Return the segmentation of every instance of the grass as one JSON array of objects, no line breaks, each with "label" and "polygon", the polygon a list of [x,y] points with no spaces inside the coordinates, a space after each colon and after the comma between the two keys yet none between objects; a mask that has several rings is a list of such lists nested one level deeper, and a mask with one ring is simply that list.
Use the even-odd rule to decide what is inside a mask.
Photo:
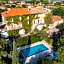
[{"label": "grass", "polygon": [[16,40],[17,45],[18,47],[27,45],[28,41],[28,37],[22,37],[24,38],[20,38]]},{"label": "grass", "polygon": [[[19,47],[24,46],[28,44],[28,36],[26,37],[20,38],[16,40],[18,48]],[[42,40],[40,36],[37,35],[39,34],[35,34],[31,36],[31,44]]]},{"label": "grass", "polygon": [[31,40],[30,38],[31,42],[27,42],[29,41],[29,37],[28,36],[26,37],[20,38],[16,40],[17,46],[19,47],[24,46],[30,44],[32,44],[36,42],[44,40],[48,42],[50,44],[54,43],[53,42],[53,40],[48,37],[47,33],[43,32],[39,32],[36,34],[31,35]]},{"label": "grass", "polygon": [[39,34],[34,34],[36,35],[32,35],[31,38],[31,43],[34,43],[42,40],[40,36],[37,35]]}]

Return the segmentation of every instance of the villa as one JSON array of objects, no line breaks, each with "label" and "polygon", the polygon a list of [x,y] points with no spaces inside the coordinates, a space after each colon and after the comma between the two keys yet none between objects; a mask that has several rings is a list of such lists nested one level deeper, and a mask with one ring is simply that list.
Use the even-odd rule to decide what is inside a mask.
[{"label": "villa", "polygon": [[52,28],[57,26],[62,23],[63,23],[63,19],[59,16],[55,15],[57,16],[53,16],[53,24],[50,24],[48,28]]},{"label": "villa", "polygon": [[[7,30],[17,29],[22,28],[23,28],[23,26],[22,22],[24,22],[28,25],[30,25],[31,21],[30,23],[30,19],[32,21],[32,30],[34,30],[34,27],[33,26],[37,26],[39,24],[44,24],[44,18],[46,15],[47,14],[46,11],[43,10],[43,8],[32,8],[28,7],[30,8],[14,8],[9,10],[2,13],[1,14],[2,18],[2,22],[6,24],[6,26],[5,26]],[[33,19],[30,18],[30,16],[33,16]],[[26,17],[26,21],[24,18],[22,17]]]},{"label": "villa", "polygon": [[55,31],[56,33],[60,30],[55,27],[57,26],[62,23],[63,23],[63,19],[59,16],[55,15],[57,16],[53,16],[53,22],[54,20],[53,24],[50,24],[48,28],[50,29],[46,32],[49,33],[51,36]]}]

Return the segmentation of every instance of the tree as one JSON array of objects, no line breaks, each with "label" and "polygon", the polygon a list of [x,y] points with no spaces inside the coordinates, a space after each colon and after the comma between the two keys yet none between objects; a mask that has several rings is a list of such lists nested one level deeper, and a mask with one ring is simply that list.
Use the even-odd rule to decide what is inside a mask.
[{"label": "tree", "polygon": [[50,26],[48,25],[53,23],[53,17],[52,13],[49,13],[49,15],[48,13],[44,19],[45,22],[47,26]]},{"label": "tree", "polygon": [[45,0],[40,0],[40,2],[43,2]]},{"label": "tree", "polygon": [[57,2],[53,4],[56,6],[57,5],[61,6],[61,2]]},{"label": "tree", "polygon": [[22,7],[25,8],[28,6],[25,4],[23,4]]},{"label": "tree", "polygon": [[9,0],[5,0],[6,2],[7,4]]},{"label": "tree", "polygon": [[8,54],[6,50],[5,50],[7,43],[4,39],[1,38],[0,41],[0,64],[4,63],[5,64],[7,62],[3,62],[6,60],[2,60],[4,56],[6,58]]},{"label": "tree", "polygon": [[61,42],[59,42],[62,46],[64,43],[64,35],[62,35],[59,40]]},{"label": "tree", "polygon": [[15,36],[19,36],[19,29],[15,29],[17,30],[10,30],[7,32],[9,36],[10,38],[11,36],[11,38]]},{"label": "tree", "polygon": [[0,5],[2,2],[2,0],[0,0]]},{"label": "tree", "polygon": [[11,8],[15,8],[16,6],[15,5],[11,5]]},{"label": "tree", "polygon": [[62,17],[63,19],[64,17],[64,8],[60,7],[52,10],[53,15],[57,15]]},{"label": "tree", "polygon": [[12,59],[12,64],[19,64],[19,58],[17,49],[15,40],[13,40],[13,48]]},{"label": "tree", "polygon": [[43,58],[45,59],[40,59],[38,60],[38,64],[53,64],[53,61],[52,61],[47,58]]},{"label": "tree", "polygon": [[64,23],[62,23],[57,26],[57,27],[59,30],[63,30],[64,28]]},{"label": "tree", "polygon": [[48,1],[48,0],[44,0],[45,7],[49,2]]},{"label": "tree", "polygon": [[32,4],[35,4],[37,0],[30,0],[34,3]]}]

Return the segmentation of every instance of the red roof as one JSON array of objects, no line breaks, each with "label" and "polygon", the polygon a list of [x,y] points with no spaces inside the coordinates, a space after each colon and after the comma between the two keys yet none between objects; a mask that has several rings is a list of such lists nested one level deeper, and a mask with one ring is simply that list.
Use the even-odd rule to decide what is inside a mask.
[{"label": "red roof", "polygon": [[61,17],[56,15],[57,16],[53,16],[53,20],[54,22],[62,20],[62,18]]},{"label": "red roof", "polygon": [[2,13],[0,13],[6,17],[12,16],[23,15],[34,14],[43,13],[45,11],[41,8],[30,8],[28,12],[28,8],[15,8],[11,9]]},{"label": "red roof", "polygon": [[31,14],[28,10],[28,8],[13,8],[13,9],[3,12],[2,15],[4,15],[6,17],[11,16],[24,15]]},{"label": "red roof", "polygon": [[32,14],[44,13],[44,10],[41,8],[30,8],[31,15]]}]

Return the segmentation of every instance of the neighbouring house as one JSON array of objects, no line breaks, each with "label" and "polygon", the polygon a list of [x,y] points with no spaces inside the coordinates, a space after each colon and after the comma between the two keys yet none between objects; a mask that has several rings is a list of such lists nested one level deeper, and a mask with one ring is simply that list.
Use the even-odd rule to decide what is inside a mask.
[{"label": "neighbouring house", "polygon": [[[44,24],[44,18],[46,15],[44,10],[42,9],[44,8],[13,8],[9,10],[2,13],[1,14],[2,18],[2,22],[6,24],[7,31],[8,30],[16,29],[23,28],[23,29],[27,27],[24,26],[26,25],[27,26],[29,27],[31,24],[32,28],[30,28],[34,30],[35,28],[33,27],[39,25],[37,24],[41,25],[39,24]],[[25,25],[24,25],[24,24],[25,24]]]},{"label": "neighbouring house", "polygon": [[53,16],[53,22],[55,23],[51,24],[50,24],[48,28],[51,28],[55,27],[60,24],[63,23],[63,19],[59,16],[55,15],[57,16]]},{"label": "neighbouring house", "polygon": [[27,4],[25,2],[25,1],[21,1],[21,5]]},{"label": "neighbouring house", "polygon": [[53,16],[53,19],[54,23],[49,25],[48,29],[49,28],[50,29],[46,32],[49,33],[51,36],[55,31],[56,33],[60,30],[55,27],[57,26],[62,23],[63,23],[63,19],[59,16],[55,15],[57,16]]}]

